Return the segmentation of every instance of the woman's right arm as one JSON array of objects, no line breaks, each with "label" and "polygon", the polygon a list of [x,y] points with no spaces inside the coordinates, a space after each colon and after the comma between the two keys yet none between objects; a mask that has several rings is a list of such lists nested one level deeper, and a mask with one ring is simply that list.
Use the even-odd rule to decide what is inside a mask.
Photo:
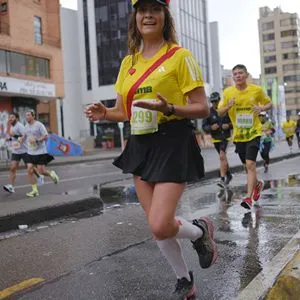
[{"label": "woman's right arm", "polygon": [[119,94],[117,94],[117,97],[115,105],[113,108],[106,108],[106,113],[105,120],[121,122],[127,121],[128,120],[124,105],[123,101],[123,97]]}]

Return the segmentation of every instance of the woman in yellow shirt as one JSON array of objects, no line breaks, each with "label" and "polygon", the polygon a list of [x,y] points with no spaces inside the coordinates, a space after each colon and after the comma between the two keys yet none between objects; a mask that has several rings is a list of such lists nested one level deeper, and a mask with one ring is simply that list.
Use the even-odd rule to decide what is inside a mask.
[{"label": "woman in yellow shirt", "polygon": [[126,173],[132,173],[138,197],[158,246],[172,267],[177,277],[177,285],[171,299],[184,299],[195,294],[195,288],[193,280],[193,273],[188,271],[177,239],[190,239],[198,255],[201,268],[207,268],[215,263],[217,256],[217,251],[213,236],[213,222],[208,218],[202,218],[195,220],[191,223],[180,217],[175,216],[177,206],[185,187],[186,182],[198,180],[204,176],[203,160],[195,137],[190,119],[208,117],[209,110],[200,68],[192,55],[188,50],[178,47],[175,35],[174,24],[168,6],[169,0],[132,0],[134,11],[129,24],[129,47],[130,55],[126,56],[122,63],[116,84],[117,96],[115,108],[106,108],[102,103],[96,103],[88,107],[85,112],[87,117],[92,121],[102,119],[113,121],[121,121],[130,120],[131,132],[128,142],[121,156],[115,160],[114,164]]}]

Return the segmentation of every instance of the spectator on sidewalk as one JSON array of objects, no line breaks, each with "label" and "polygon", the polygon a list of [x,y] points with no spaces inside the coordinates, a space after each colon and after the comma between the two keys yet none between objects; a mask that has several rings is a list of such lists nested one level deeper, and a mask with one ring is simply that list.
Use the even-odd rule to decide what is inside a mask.
[{"label": "spectator on sidewalk", "polygon": [[176,38],[174,22],[168,7],[170,0],[131,0],[134,8],[129,25],[129,47],[130,55],[126,56],[122,63],[116,84],[117,98],[115,107],[107,108],[101,103],[96,103],[88,107],[85,112],[87,117],[92,121],[100,120],[131,121],[131,132],[126,146],[120,157],[115,160],[114,165],[122,169],[124,173],[133,173],[137,194],[159,248],[165,256],[175,272],[177,279],[177,284],[171,299],[185,299],[195,295],[195,287],[192,273],[187,268],[178,239],[190,239],[198,255],[200,266],[206,269],[214,264],[217,258],[217,251],[213,236],[214,229],[212,221],[208,218],[195,219],[192,224],[181,217],[176,217],[176,209],[185,188],[186,182],[198,180],[204,176],[203,160],[196,139],[193,126],[190,119],[207,117],[209,110],[204,89],[204,84],[199,66],[191,52],[178,46]]},{"label": "spectator on sidewalk", "polygon": [[282,125],[282,128],[284,133],[286,137],[286,140],[290,150],[290,153],[294,152],[293,151],[293,139],[296,129],[297,125],[295,121],[290,119],[290,115],[287,115],[286,120]]},{"label": "spectator on sidewalk", "polygon": [[229,165],[226,153],[227,148],[231,135],[232,124],[229,117],[227,113],[223,116],[219,116],[217,110],[219,102],[221,98],[219,92],[213,92],[210,96],[210,101],[212,105],[210,109],[210,113],[209,117],[203,120],[202,128],[206,133],[211,135],[213,143],[215,148],[218,153],[220,162],[220,176],[221,178],[218,184],[223,187],[229,184],[232,179],[232,175],[229,168]]}]

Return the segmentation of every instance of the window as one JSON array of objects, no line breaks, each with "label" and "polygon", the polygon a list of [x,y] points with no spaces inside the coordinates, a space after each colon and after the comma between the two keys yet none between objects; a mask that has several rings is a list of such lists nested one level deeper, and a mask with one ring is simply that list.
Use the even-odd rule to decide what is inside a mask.
[{"label": "window", "polygon": [[281,33],[281,37],[284,37],[297,36],[297,30],[285,30],[287,31],[282,31]]},{"label": "window", "polygon": [[0,13],[3,12],[7,12],[8,8],[8,6],[7,2],[3,2],[5,3],[1,3],[0,6]]},{"label": "window", "polygon": [[[0,50],[0,73],[2,69],[8,72],[38,77],[50,78],[49,65],[49,61],[48,59],[27,55],[20,53]],[[6,55],[7,59],[4,59]]]},{"label": "window", "polygon": [[264,52],[271,52],[276,50],[275,44],[267,44],[263,45]]},{"label": "window", "polygon": [[296,75],[284,76],[284,82],[289,82],[300,81],[300,74],[298,75]]},{"label": "window", "polygon": [[281,45],[282,48],[297,48],[298,46],[298,42],[296,41],[291,41],[287,42],[282,42]]},{"label": "window", "polygon": [[263,23],[262,26],[262,31],[266,31],[269,30],[274,29],[274,23],[272,20],[271,22]]},{"label": "window", "polygon": [[85,48],[86,68],[86,75],[87,85],[87,89],[90,90],[92,89],[92,81],[91,68],[90,49],[89,29],[88,18],[88,13],[87,0],[83,0],[83,8],[84,26],[84,30]]},{"label": "window", "polygon": [[290,98],[286,99],[287,106],[288,105],[293,105],[297,104],[297,98]]},{"label": "window", "polygon": [[297,17],[291,17],[293,18],[284,19],[280,21],[280,25],[283,26],[297,25]]},{"label": "window", "polygon": [[277,73],[277,67],[267,67],[269,68],[265,68],[265,74],[272,74]]},{"label": "window", "polygon": [[283,65],[283,71],[299,70],[300,70],[300,64],[286,64],[288,65]]},{"label": "window", "polygon": [[42,32],[42,22],[40,17],[34,16],[34,33],[35,43],[41,45],[43,43]]},{"label": "window", "polygon": [[282,59],[284,60],[291,59],[295,59],[299,58],[299,56],[298,52],[293,52],[289,53],[286,53],[282,54]]},{"label": "window", "polygon": [[6,66],[6,52],[4,50],[0,50],[0,72],[5,72],[7,71]]},{"label": "window", "polygon": [[268,56],[264,57],[264,63],[269,63],[276,62],[276,56],[275,55],[273,56]]},{"label": "window", "polygon": [[276,39],[275,38],[275,33],[270,33],[268,34],[263,34],[263,41],[268,41]]}]

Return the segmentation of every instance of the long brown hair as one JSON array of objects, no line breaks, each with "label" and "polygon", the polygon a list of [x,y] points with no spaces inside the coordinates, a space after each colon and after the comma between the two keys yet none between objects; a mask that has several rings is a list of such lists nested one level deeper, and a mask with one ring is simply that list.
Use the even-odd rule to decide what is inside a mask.
[{"label": "long brown hair", "polygon": [[[136,17],[137,11],[135,8],[132,14],[129,21],[128,32],[128,43],[129,53],[134,56],[140,49],[140,48],[142,41],[142,37],[137,27],[136,21]],[[164,6],[163,7],[163,8],[165,16],[165,22],[163,32],[163,37],[166,42],[170,45],[171,44],[178,44],[176,33],[175,29],[174,20],[168,8]]]}]

